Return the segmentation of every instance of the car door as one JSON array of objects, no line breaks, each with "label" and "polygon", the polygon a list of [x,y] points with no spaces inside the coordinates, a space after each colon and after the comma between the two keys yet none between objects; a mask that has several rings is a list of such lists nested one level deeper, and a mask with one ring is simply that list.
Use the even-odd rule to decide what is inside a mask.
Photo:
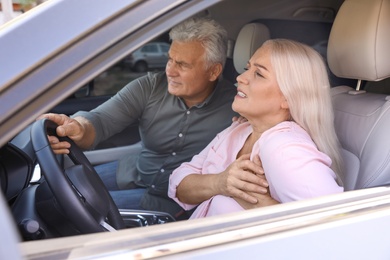
[{"label": "car door", "polygon": [[[138,73],[127,70],[121,66],[122,62],[118,62],[118,63],[106,70],[91,81],[82,87],[76,92],[47,112],[63,114],[70,116],[79,111],[89,111],[95,108],[109,99],[113,96],[129,82],[146,74],[144,73]],[[140,138],[137,124],[136,123],[129,126],[121,132],[104,141],[97,146],[96,149],[101,149],[118,147],[130,145],[139,142]]]}]

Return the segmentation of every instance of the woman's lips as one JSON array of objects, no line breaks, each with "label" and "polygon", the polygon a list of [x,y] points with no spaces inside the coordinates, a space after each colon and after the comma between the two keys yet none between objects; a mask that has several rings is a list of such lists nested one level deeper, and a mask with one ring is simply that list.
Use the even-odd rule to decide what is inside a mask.
[{"label": "woman's lips", "polygon": [[246,98],[247,97],[245,93],[239,90],[238,90],[237,94],[239,97]]}]

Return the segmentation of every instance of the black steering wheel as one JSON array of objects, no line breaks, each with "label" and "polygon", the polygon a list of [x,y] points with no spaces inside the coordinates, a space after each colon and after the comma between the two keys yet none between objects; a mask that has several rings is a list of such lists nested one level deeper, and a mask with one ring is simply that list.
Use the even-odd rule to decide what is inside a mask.
[{"label": "black steering wheel", "polygon": [[56,132],[57,124],[50,120],[46,119],[35,121],[31,129],[31,141],[43,174],[50,189],[58,203],[68,218],[77,229],[83,234],[121,229],[125,227],[124,222],[119,212],[117,207],[104,184],[87,158],[78,146],[69,137],[57,137],[62,141],[66,141],[71,144],[70,153],[68,155],[74,164],[70,167],[66,169],[62,169],[48,141],[47,135],[52,135],[57,136]]}]

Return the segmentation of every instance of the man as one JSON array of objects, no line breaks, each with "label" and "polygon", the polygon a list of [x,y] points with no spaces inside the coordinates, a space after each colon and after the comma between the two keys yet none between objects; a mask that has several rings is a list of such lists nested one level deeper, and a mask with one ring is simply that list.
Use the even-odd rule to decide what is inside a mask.
[{"label": "man", "polygon": [[[199,152],[221,131],[231,124],[231,120],[236,114],[232,111],[231,104],[237,92],[234,85],[222,79],[221,75],[226,58],[227,48],[227,32],[213,20],[202,18],[192,18],[174,27],[169,34],[172,41],[165,72],[152,73],[131,82],[110,100],[90,112],[79,112],[70,118],[63,115],[47,114],[43,116],[52,120],[59,124],[57,131],[58,136],[68,136],[84,149],[90,149],[112,135],[121,131],[134,122],[139,120],[139,127],[142,144],[142,150],[139,155],[126,156],[121,161],[95,167],[106,185],[119,208],[143,209],[167,212],[179,220],[187,218],[180,206],[167,196],[168,183],[171,172],[183,162],[188,161]],[[59,142],[57,138],[50,137],[53,150],[57,153],[68,153],[69,143]]]}]

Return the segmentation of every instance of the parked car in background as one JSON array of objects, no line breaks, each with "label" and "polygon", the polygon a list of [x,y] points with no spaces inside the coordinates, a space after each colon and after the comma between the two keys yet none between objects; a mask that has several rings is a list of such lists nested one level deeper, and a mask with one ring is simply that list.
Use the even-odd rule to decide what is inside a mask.
[{"label": "parked car in background", "polygon": [[[386,237],[390,232],[390,108],[388,96],[390,69],[389,34],[390,0],[183,0],[86,0],[52,0],[44,3],[0,27],[0,160],[0,259],[145,259],[149,258],[178,259],[390,259],[390,251]],[[252,48],[269,38],[287,38],[305,43],[317,49],[329,65],[335,114],[336,131],[341,142],[343,158],[346,162],[343,177],[345,192],[338,194],[202,219],[183,221],[176,221],[162,212],[118,210],[119,215],[101,216],[100,209],[106,210],[105,198],[99,190],[94,193],[91,204],[84,194],[86,187],[94,187],[85,168],[115,160],[141,146],[136,125],[113,137],[93,150],[81,152],[72,158],[68,156],[55,157],[51,151],[46,136],[54,127],[34,120],[45,112],[56,112],[70,115],[79,110],[90,110],[110,98],[130,81],[146,74],[121,69],[120,65],[126,57],[148,43],[167,38],[167,33],[174,25],[191,16],[205,16],[213,18],[227,29],[229,40],[229,50],[223,76],[234,84],[238,74],[244,69]],[[116,218],[123,219],[126,226],[115,228]],[[83,228],[92,223],[96,228],[92,232]],[[71,164],[74,158],[83,160],[83,164]],[[236,47],[243,43],[248,45],[239,52]],[[68,203],[58,203],[64,199],[71,198]],[[75,215],[80,207],[83,214]],[[114,213],[118,209],[109,207]]]},{"label": "parked car in background", "polygon": [[159,69],[164,68],[168,60],[168,53],[170,44],[163,42],[151,42],[146,44],[129,55],[123,60],[125,66],[128,66],[132,70],[136,72],[145,72],[149,70],[155,69]]}]

